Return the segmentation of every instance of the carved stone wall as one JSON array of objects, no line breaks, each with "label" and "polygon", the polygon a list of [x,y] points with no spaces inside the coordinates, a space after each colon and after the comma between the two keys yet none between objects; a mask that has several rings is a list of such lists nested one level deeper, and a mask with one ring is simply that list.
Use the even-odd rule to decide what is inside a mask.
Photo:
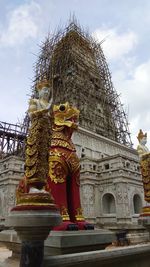
[{"label": "carved stone wall", "polygon": [[118,143],[114,141],[99,135],[93,132],[91,132],[87,130],[80,127],[74,134],[73,137],[73,141],[76,146],[77,152],[79,157],[81,157],[81,158],[85,156],[94,159],[100,159],[105,157],[108,156],[119,154],[129,157],[133,159],[139,160],[138,155],[136,150],[128,147],[124,145]]},{"label": "carved stone wall", "polygon": [[15,192],[19,181],[23,175],[24,171],[24,161],[18,157],[14,156],[10,156],[0,161],[0,207],[0,222],[8,215],[11,209],[15,204]]},{"label": "carved stone wall", "polygon": [[[95,222],[99,225],[104,225],[125,224],[137,224],[138,214],[135,213],[135,205],[139,207],[139,200],[141,201],[141,208],[144,204],[144,196],[143,189],[142,180],[139,168],[139,161],[134,159],[134,152],[133,154],[133,158],[118,154],[113,156],[109,156],[95,160],[84,156],[81,160],[81,188],[87,184],[94,183],[95,190],[93,193],[93,199],[95,199],[94,206],[95,218]],[[83,199],[85,198],[85,204],[83,200],[83,206],[85,205],[84,212],[85,217],[90,220],[93,220],[93,216],[89,215],[88,208],[89,202],[87,201],[88,191],[89,189],[89,195],[91,195],[91,190],[87,186],[85,192],[83,189],[81,194]],[[105,205],[113,205],[108,202],[114,199],[115,205],[115,209],[110,208],[110,213],[105,211],[109,208],[104,207],[104,200],[105,198]],[[135,195],[139,197],[134,198]],[[138,203],[135,203],[136,200]],[[107,199],[108,203],[106,203]]]},{"label": "carved stone wall", "polygon": [[81,198],[82,206],[84,214],[86,214],[87,217],[91,220],[95,219],[95,200],[94,185],[90,184],[84,184],[83,186],[82,184],[81,191]]}]

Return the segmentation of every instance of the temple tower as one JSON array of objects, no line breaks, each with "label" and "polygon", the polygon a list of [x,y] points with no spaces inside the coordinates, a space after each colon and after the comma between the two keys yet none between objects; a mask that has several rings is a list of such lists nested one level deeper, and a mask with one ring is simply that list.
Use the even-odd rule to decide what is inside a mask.
[{"label": "temple tower", "polygon": [[86,129],[125,145],[132,146],[131,142],[126,115],[123,109],[118,96],[112,84],[111,77],[101,46],[79,27],[75,22],[71,22],[67,28],[63,31],[58,31],[58,33],[46,39],[41,48],[39,59],[36,66],[35,84],[42,76],[47,76],[52,82],[54,90],[54,103],[58,103],[67,101],[76,106],[80,111],[80,126]]}]

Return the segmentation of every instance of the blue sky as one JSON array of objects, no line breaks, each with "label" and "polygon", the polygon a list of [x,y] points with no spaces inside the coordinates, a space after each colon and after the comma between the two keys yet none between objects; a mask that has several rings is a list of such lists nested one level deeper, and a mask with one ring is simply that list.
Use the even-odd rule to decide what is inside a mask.
[{"label": "blue sky", "polygon": [[90,33],[99,41],[105,38],[103,45],[103,49],[112,75],[112,80],[115,88],[120,95],[121,101],[124,105],[124,107],[128,114],[133,141],[135,146],[137,145],[136,135],[140,127],[148,132],[149,144],[150,145],[150,81],[150,5],[150,0],[80,0],[36,0],[32,1],[18,0],[0,0],[0,89],[1,95],[0,116],[0,120],[14,123],[22,119],[27,107],[33,75],[33,65],[36,61],[36,55],[39,50],[39,45],[45,38],[48,32],[52,32],[60,25],[65,26],[71,14],[74,14],[79,22],[85,29],[88,28]]}]

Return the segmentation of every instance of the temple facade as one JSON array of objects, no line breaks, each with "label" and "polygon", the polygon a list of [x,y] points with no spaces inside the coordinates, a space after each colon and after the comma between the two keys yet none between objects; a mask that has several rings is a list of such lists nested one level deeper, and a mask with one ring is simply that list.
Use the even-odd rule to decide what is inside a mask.
[{"label": "temple facade", "polygon": [[101,136],[94,134],[91,132],[80,128],[78,132],[74,136],[74,141],[76,145],[78,153],[81,159],[81,193],[82,205],[85,217],[89,220],[93,222],[98,226],[112,227],[114,225],[137,224],[137,219],[144,203],[144,198],[143,187],[139,165],[139,159],[136,150],[120,144]]}]

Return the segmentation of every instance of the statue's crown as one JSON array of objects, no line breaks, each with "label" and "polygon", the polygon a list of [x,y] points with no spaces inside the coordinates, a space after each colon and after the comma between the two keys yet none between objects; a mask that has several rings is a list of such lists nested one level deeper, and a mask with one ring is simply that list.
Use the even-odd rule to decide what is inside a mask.
[{"label": "statue's crown", "polygon": [[138,134],[137,139],[140,140],[144,137],[147,137],[147,133],[144,134],[142,130],[140,129]]},{"label": "statue's crown", "polygon": [[40,90],[44,87],[48,87],[49,89],[50,85],[50,81],[46,79],[48,78],[44,77],[42,79],[37,82],[36,87],[37,90]]}]

